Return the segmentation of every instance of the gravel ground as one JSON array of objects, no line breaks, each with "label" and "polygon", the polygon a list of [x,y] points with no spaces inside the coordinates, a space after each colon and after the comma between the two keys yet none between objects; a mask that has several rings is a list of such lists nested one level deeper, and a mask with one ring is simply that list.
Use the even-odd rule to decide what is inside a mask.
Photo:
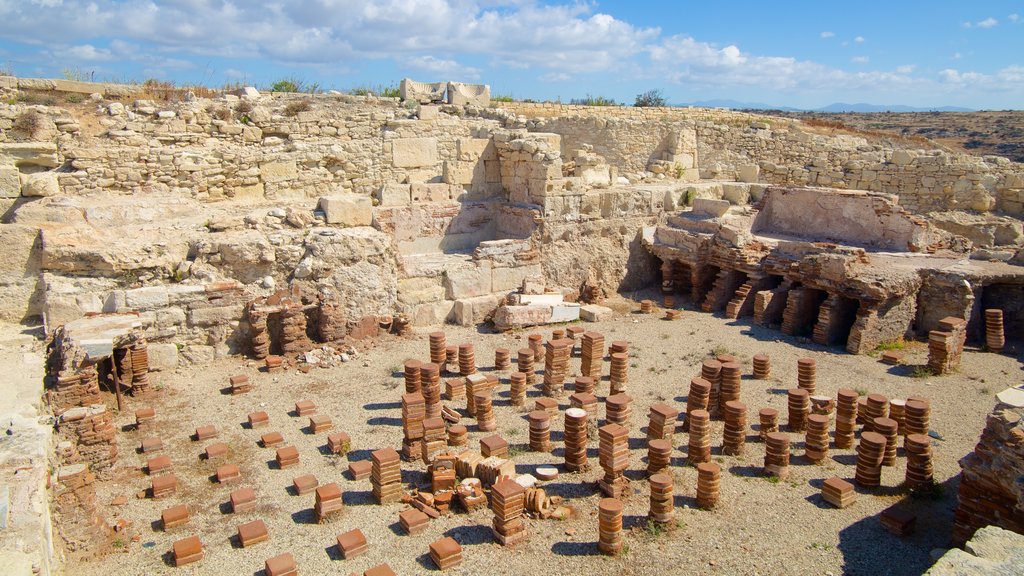
[{"label": "gravel ground", "polygon": [[[264,560],[287,550],[296,556],[301,574],[358,573],[386,561],[401,575],[434,571],[427,554],[429,542],[449,534],[462,544],[464,563],[451,574],[534,574],[603,572],[609,574],[920,574],[931,564],[930,551],[947,545],[951,530],[959,459],[974,449],[995,393],[1019,381],[1020,362],[1014,357],[967,350],[960,373],[939,378],[914,378],[910,366],[889,367],[871,357],[847,355],[838,348],[824,348],[765,329],[687,309],[679,321],[669,322],[656,315],[623,314],[585,328],[632,343],[628,391],[632,398],[630,491],[625,502],[626,550],[618,559],[597,554],[597,442],[591,442],[591,472],[563,475],[544,487],[549,494],[563,496],[576,513],[569,520],[528,520],[529,542],[509,550],[492,543],[489,510],[443,516],[417,537],[402,534],[397,521],[402,504],[375,505],[368,480],[352,481],[344,473],[349,460],[367,459],[373,449],[401,444],[400,404],[402,363],[409,358],[429,359],[427,329],[407,338],[384,337],[346,364],[303,374],[294,369],[274,376],[258,371],[256,362],[236,357],[202,368],[186,368],[156,376],[164,394],[150,403],[157,411],[157,426],[180,482],[177,496],[160,501],[135,497],[150,484],[142,469],[146,458],[136,452],[142,434],[127,428],[141,403],[129,399],[129,409],[118,417],[121,458],[115,480],[100,484],[99,501],[110,519],[125,518],[140,541],[126,541],[123,552],[67,567],[76,574],[262,574]],[[765,448],[750,440],[742,457],[720,455],[722,422],[713,423],[713,459],[723,466],[721,506],[712,512],[695,509],[696,469],[684,464],[687,434],[677,431],[673,456],[677,525],[663,532],[644,529],[649,495],[643,475],[646,457],[645,428],[649,405],[664,400],[684,411],[688,382],[711,351],[735,353],[744,364],[743,399],[755,439],[758,408],[777,407],[785,423],[786,389],[796,386],[796,359],[808,355],[818,361],[818,393],[831,395],[844,386],[896,398],[922,394],[932,400],[931,427],[943,439],[934,441],[936,479],[944,489],[939,499],[913,499],[900,492],[906,459],[883,471],[883,487],[873,492],[858,489],[858,502],[843,511],[826,506],[818,495],[821,480],[836,475],[853,481],[853,450],[833,450],[819,466],[802,458],[802,435],[795,434],[790,479],[776,482],[760,476]],[[525,412],[509,407],[507,373],[502,373],[495,404],[500,433],[520,452],[514,459],[519,473],[531,472],[538,464],[561,464],[561,417],[553,420],[554,455],[524,451],[529,436]],[[312,524],[313,494],[300,497],[289,492],[293,477],[312,472],[323,483],[337,481],[345,493],[346,511],[323,525]],[[206,444],[189,439],[196,426],[213,423],[232,450],[226,461],[240,465],[243,482],[223,487],[209,480],[217,465],[198,459]],[[327,434],[306,434],[307,421],[291,415],[295,401],[310,399],[353,439],[353,451],[344,459],[323,453]],[[473,341],[478,365],[489,371],[497,347],[523,348],[528,333],[492,334],[468,328],[446,327],[448,345]],[[901,540],[880,528],[878,513],[901,500],[918,514],[917,533]],[[282,471],[270,466],[275,450],[257,445],[260,434],[276,430],[301,451],[301,466]],[[175,569],[166,562],[173,540],[199,534],[207,549],[203,562]],[[366,535],[371,549],[363,557],[343,561],[334,548],[335,536],[358,526]],[[270,540],[243,550],[232,543],[237,524],[261,517],[269,528]],[[258,493],[258,510],[235,516],[225,503],[231,489],[251,485]],[[184,502],[192,511],[192,522],[165,534],[159,527],[160,510]],[[765,381],[749,380],[751,356],[764,352],[772,357],[772,378]],[[247,373],[254,384],[253,392],[235,397],[222,393],[230,374]],[[242,425],[253,410],[268,411],[270,427],[251,431]],[[425,467],[420,463],[403,463],[403,481],[422,484]],[[908,344],[906,364],[925,364],[925,345]],[[472,426],[469,447],[476,448],[482,435]],[[117,496],[129,497],[125,506],[109,506]],[[617,300],[616,308],[625,313],[633,303]],[[607,380],[597,388],[600,398],[608,394]],[[574,375],[580,358],[572,358]],[[551,326],[538,331],[549,337]]]}]

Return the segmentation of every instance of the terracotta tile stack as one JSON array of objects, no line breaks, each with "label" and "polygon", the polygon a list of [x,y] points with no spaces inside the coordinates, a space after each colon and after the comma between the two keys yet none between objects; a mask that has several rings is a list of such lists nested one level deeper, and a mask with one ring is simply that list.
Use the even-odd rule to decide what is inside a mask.
[{"label": "terracotta tile stack", "polygon": [[245,393],[251,391],[252,387],[247,375],[236,375],[229,378],[229,382],[232,396]]},{"label": "terracotta tile stack", "polygon": [[706,509],[711,509],[717,506],[720,496],[720,490],[721,468],[718,464],[710,462],[698,464],[697,469],[698,475],[696,493],[696,501],[699,508]]},{"label": "terracotta tile stack", "polygon": [[666,308],[674,308],[675,304],[675,299],[673,294],[663,294],[663,306]]},{"label": "terracotta tile stack", "polygon": [[650,491],[650,504],[648,520],[652,522],[665,524],[672,521],[674,517],[673,482],[671,474],[653,474],[649,479]]},{"label": "terracotta tile stack", "polygon": [[701,374],[701,378],[710,383],[710,387],[708,399],[708,405],[707,409],[713,416],[717,414],[719,399],[719,393],[721,382],[721,362],[715,359],[707,359],[702,362]]},{"label": "terracotta tile stack", "polygon": [[476,413],[475,394],[490,389],[490,385],[486,377],[480,374],[474,374],[464,378],[465,385],[466,409],[470,416],[474,418]]},{"label": "terracotta tile stack", "polygon": [[175,565],[178,567],[199,561],[204,558],[204,553],[203,546],[198,536],[193,536],[175,541],[172,546],[172,553]]},{"label": "terracotta tile stack", "polygon": [[804,388],[788,389],[788,426],[790,431],[795,432],[803,432],[806,427],[806,420],[810,413],[809,393]]},{"label": "terracotta tile stack", "polygon": [[543,343],[543,335],[538,333],[535,333],[528,335],[528,346],[533,352],[535,360],[543,357],[544,352]]},{"label": "terracotta tile stack", "polygon": [[[130,381],[133,395],[140,396],[145,394],[150,391],[148,347],[143,343],[137,343],[132,345],[129,351],[131,358],[131,376]],[[127,384],[127,377],[124,383]]]},{"label": "terracotta tile stack", "polygon": [[1005,345],[1003,314],[1002,309],[987,309],[984,311],[985,325],[985,335],[986,347],[989,352],[1000,353],[1003,349]]},{"label": "terracotta tile stack", "polygon": [[888,398],[881,394],[869,394],[866,398],[863,408],[864,408],[863,421],[864,426],[863,431],[872,431],[874,428],[874,422],[876,418],[888,418]]},{"label": "terracotta tile stack", "polygon": [[152,476],[160,473],[169,470],[171,466],[171,460],[169,456],[164,455],[162,456],[154,457],[147,460],[146,470],[148,475]]},{"label": "terracotta tile stack", "polygon": [[886,438],[886,444],[883,457],[882,466],[894,466],[896,462],[898,437],[898,423],[894,420],[890,418],[876,418],[873,422],[873,430]]},{"label": "terracotta tile stack", "polygon": [[889,417],[897,422],[898,426],[898,432],[901,436],[906,434],[906,419],[905,412],[906,400],[902,399],[891,399],[889,405]]},{"label": "terracotta tile stack", "polygon": [[476,472],[477,476],[485,487],[489,487],[499,482],[505,477],[511,478],[515,476],[515,464],[510,460],[497,457],[489,457],[481,459],[477,465]]},{"label": "terracotta tile stack", "polygon": [[617,394],[625,391],[628,381],[628,354],[623,352],[621,353],[611,353],[610,360],[610,394]]},{"label": "terracotta tile stack", "polygon": [[477,370],[475,360],[475,346],[471,343],[464,343],[459,345],[457,349],[459,372],[460,375],[465,376],[476,373]]},{"label": "terracotta tile stack", "polygon": [[550,452],[552,448],[550,438],[550,427],[551,415],[546,411],[540,410],[536,410],[528,413],[529,429],[529,447],[531,451],[542,452]]},{"label": "terracotta tile stack", "polygon": [[375,450],[371,455],[373,465],[371,476],[372,493],[379,504],[400,501],[402,492],[400,457],[396,451],[390,448]]},{"label": "terracotta tile stack", "polygon": [[162,511],[161,516],[161,522],[163,530],[167,531],[174,528],[189,523],[190,517],[187,506],[183,504],[168,508]]},{"label": "terracotta tile stack", "polygon": [[256,496],[253,488],[242,488],[231,492],[229,499],[233,513],[242,513],[254,510],[256,506]]},{"label": "terracotta tile stack", "polygon": [[606,422],[615,423],[628,427],[629,420],[632,413],[632,397],[624,393],[617,393],[607,397],[605,402]]},{"label": "terracotta tile stack", "polygon": [[608,351],[609,356],[615,353],[619,353],[628,354],[629,345],[628,341],[622,340],[615,340],[610,343],[609,352]]},{"label": "terracotta tile stack", "polygon": [[351,559],[361,555],[368,551],[368,543],[363,533],[357,528],[336,536],[339,550],[343,559]]},{"label": "terracotta tile stack", "polygon": [[565,411],[564,424],[564,450],[565,466],[568,471],[576,472],[588,469],[587,452],[588,428],[588,414],[583,408],[570,408]]},{"label": "terracotta tile stack", "polygon": [[492,402],[492,392],[489,388],[485,390],[474,393],[474,407],[479,431],[493,431],[497,429],[497,422],[493,411]]},{"label": "terracotta tile stack", "polygon": [[495,370],[500,371],[510,370],[511,366],[510,350],[506,348],[497,348],[495,351],[495,362],[494,366]]},{"label": "terracotta tile stack", "polygon": [[917,434],[928,435],[930,427],[930,405],[927,399],[916,397],[912,397],[907,399],[905,407],[905,428],[907,434]]},{"label": "terracotta tile stack", "polygon": [[460,373],[459,362],[459,346],[446,346],[445,353],[445,363],[440,365],[441,369],[451,373]]},{"label": "terracotta tile stack", "polygon": [[723,410],[725,422],[723,434],[723,444],[722,453],[726,455],[741,455],[744,451],[746,437],[747,419],[747,406],[741,402],[734,400],[725,403]]},{"label": "terracotta tile stack", "polygon": [[541,410],[546,412],[553,417],[557,415],[559,410],[559,406],[557,400],[547,397],[540,397],[535,400],[535,405],[534,410]]},{"label": "terracotta tile stack", "polygon": [[425,513],[418,509],[414,508],[409,508],[399,513],[399,523],[403,530],[409,535],[417,535],[425,531],[429,523],[430,518]]},{"label": "terracotta tile stack", "polygon": [[323,415],[314,415],[309,417],[309,429],[315,434],[323,432],[333,428],[333,423],[330,417]]},{"label": "terracotta tile stack", "polygon": [[435,541],[429,545],[429,556],[439,570],[446,570],[458,566],[462,563],[462,550],[460,545],[456,540],[451,537],[446,537]]},{"label": "terracotta tile stack", "polygon": [[648,299],[640,301],[640,312],[643,314],[648,314],[653,313],[655,306],[653,301]]},{"label": "terracotta tile stack", "polygon": [[600,488],[605,495],[616,498],[621,497],[626,481],[624,474],[629,465],[628,430],[620,425],[612,423],[601,427],[599,431],[599,462],[605,474],[599,482]]},{"label": "terracotta tile stack", "polygon": [[906,510],[894,507],[890,507],[882,512],[879,517],[882,527],[891,533],[898,536],[906,536],[914,532],[916,525],[916,515]]},{"label": "terracotta tile stack", "polygon": [[727,362],[722,364],[720,371],[721,382],[719,393],[719,413],[724,415],[724,407],[727,402],[740,400],[741,392],[742,365],[738,362]]},{"label": "terracotta tile stack", "polygon": [[251,546],[269,539],[269,535],[265,524],[262,520],[258,519],[237,526],[237,537],[239,542],[243,548]]},{"label": "terracotta tile stack", "polygon": [[299,464],[300,456],[296,447],[289,445],[277,449],[275,455],[276,461],[279,469],[285,469]]},{"label": "terracotta tile stack", "polygon": [[545,344],[545,369],[543,379],[543,394],[550,397],[563,395],[564,384],[569,372],[569,363],[571,355],[572,340],[562,338],[555,340],[551,340]]},{"label": "terracotta tile stack", "polygon": [[938,329],[929,332],[929,340],[928,367],[930,371],[937,375],[948,373],[959,368],[966,336],[967,323],[963,318],[947,317],[940,320]]},{"label": "terracotta tile stack", "polygon": [[351,439],[348,433],[343,432],[339,432],[334,434],[329,435],[327,439],[327,446],[330,453],[343,456],[348,453],[351,447]]},{"label": "terracotta tile stack", "polygon": [[696,410],[707,410],[709,405],[710,393],[712,386],[710,382],[701,377],[691,379],[687,397],[687,415],[682,427],[684,431],[689,431],[689,415]]},{"label": "terracotta tile stack", "polygon": [[647,435],[648,440],[661,439],[667,440],[671,443],[674,437],[675,429],[679,414],[679,410],[665,403],[656,403],[650,407]]},{"label": "terracotta tile stack", "polygon": [[348,471],[352,480],[363,480],[369,478],[372,473],[372,462],[368,460],[361,460],[350,462],[348,466]]},{"label": "terracotta tile stack", "polygon": [[284,446],[285,441],[282,435],[278,432],[269,432],[261,435],[261,444],[266,448],[278,448]]},{"label": "terracotta tile stack", "polygon": [[602,365],[604,353],[605,340],[602,334],[595,332],[585,332],[582,337],[581,344],[581,375],[590,377],[594,379],[595,383],[600,381],[602,374]]},{"label": "terracotta tile stack", "polygon": [[421,392],[425,401],[425,413],[427,418],[440,417],[441,413],[440,365],[433,363],[426,363],[421,366]]},{"label": "terracotta tile stack", "polygon": [[155,423],[155,410],[150,407],[143,407],[145,408],[140,408],[135,411],[135,424],[137,430],[151,430]]},{"label": "terracotta tile stack", "polygon": [[480,439],[481,456],[488,457],[494,456],[504,458],[508,458],[509,450],[508,442],[498,435],[493,435]]},{"label": "terracotta tile stack", "polygon": [[576,393],[570,396],[570,406],[574,408],[579,408],[585,411],[588,415],[587,424],[587,433],[588,439],[593,439],[597,438],[598,421],[598,399],[594,394],[588,393]]},{"label": "terracotta tile stack", "polygon": [[387,563],[385,563],[373,567],[367,570],[363,574],[363,576],[398,576],[391,568]]},{"label": "terracotta tile stack", "polygon": [[447,447],[447,434],[443,419],[439,418],[428,418],[423,421],[423,440],[421,446],[421,458],[424,463],[428,464],[432,461],[434,456],[445,451]]},{"label": "terracotta tile stack", "polygon": [[510,479],[506,479],[492,486],[490,505],[494,515],[492,526],[492,533],[496,541],[503,546],[509,546],[525,540],[527,536],[525,524],[522,517],[525,506],[525,490],[521,485]]},{"label": "terracotta tile stack", "polygon": [[217,468],[215,474],[216,481],[221,484],[226,484],[241,481],[241,475],[239,467],[233,464],[227,464],[229,465],[224,465]]},{"label": "terracotta tile stack", "polygon": [[769,378],[771,371],[770,357],[766,354],[758,354],[753,357],[753,379],[762,380]]},{"label": "terracotta tile stack", "polygon": [[202,441],[211,439],[217,437],[219,432],[215,425],[205,425],[203,426],[197,427],[194,433],[194,437],[195,441]]},{"label": "terracotta tile stack", "polygon": [[422,361],[414,359],[409,359],[404,364],[404,377],[405,389],[407,393],[419,392],[421,389],[421,369],[423,365]]},{"label": "terracotta tile stack", "polygon": [[295,559],[291,553],[283,553],[265,561],[265,570],[266,576],[297,576],[298,572]]},{"label": "terracotta tile stack", "polygon": [[766,452],[764,460],[764,470],[765,474],[778,477],[782,479],[788,477],[789,472],[790,450],[790,439],[787,433],[779,432],[775,432],[767,435],[765,440],[766,448]]},{"label": "terracotta tile stack", "polygon": [[881,471],[886,445],[886,438],[877,432],[868,431],[862,432],[857,451],[855,478],[856,483],[863,487],[877,487],[880,483]]},{"label": "terracotta tile stack", "polygon": [[215,443],[208,446],[204,449],[204,455],[207,460],[212,460],[224,457],[229,453],[229,449],[226,443]]},{"label": "terracotta tile stack", "polygon": [[816,361],[812,358],[801,358],[797,360],[798,368],[798,387],[807,391],[809,395],[814,395],[816,388]]},{"label": "terracotta tile stack", "polygon": [[258,411],[249,414],[247,418],[250,428],[253,429],[260,428],[269,425],[269,415],[264,411]]},{"label": "terracotta tile stack", "polygon": [[695,410],[688,413],[689,431],[688,454],[687,456],[690,463],[695,465],[710,460],[711,431],[710,414],[705,410]]},{"label": "terracotta tile stack", "polygon": [[430,362],[440,366],[446,364],[447,360],[447,350],[445,333],[441,331],[429,333]]},{"label": "terracotta tile stack", "polygon": [[535,373],[535,356],[532,348],[520,348],[517,353],[517,367],[519,372],[525,375],[527,388],[535,383],[536,374]]},{"label": "terracotta tile stack", "polygon": [[460,377],[445,380],[445,384],[444,397],[449,400],[467,399],[466,388],[466,378]]},{"label": "terracotta tile stack", "polygon": [[670,321],[678,320],[682,315],[682,310],[673,309],[666,310],[664,318]]},{"label": "terracotta tile stack", "polygon": [[759,437],[763,442],[768,434],[779,431],[778,419],[779,415],[778,410],[771,408],[764,408],[759,411],[759,423],[760,421]]},{"label": "terracotta tile stack", "polygon": [[526,401],[527,385],[527,375],[519,371],[515,371],[510,374],[510,404],[513,406],[520,406],[524,405]]},{"label": "terracotta tile stack", "polygon": [[161,438],[155,436],[144,438],[141,442],[140,449],[143,454],[150,454],[162,451],[164,446]]},{"label": "terracotta tile stack", "polygon": [[859,395],[856,391],[848,389],[840,389],[837,394],[835,430],[835,436],[834,441],[837,448],[846,449],[850,448],[854,445],[855,431],[857,420]]},{"label": "terracotta tile stack", "polygon": [[270,336],[268,330],[266,313],[256,310],[256,304],[255,303],[246,309],[250,329],[253,354],[256,359],[264,359],[269,355],[270,349]]},{"label": "terracotta tile stack", "polygon": [[588,376],[580,376],[575,378],[574,385],[574,393],[580,393],[593,394],[595,387],[595,380]]},{"label": "terracotta tile stack", "polygon": [[931,443],[928,435],[918,434],[911,434],[905,437],[904,448],[907,456],[906,485],[911,488],[929,485],[933,482],[933,472]]},{"label": "terracotta tile stack", "polygon": [[830,420],[828,416],[820,414],[811,414],[807,419],[805,442],[805,455],[807,459],[815,463],[820,462],[827,457],[829,448],[829,436]]},{"label": "terracotta tile stack", "polygon": [[265,368],[268,373],[278,373],[282,371],[284,367],[284,365],[282,357],[274,355],[268,355],[264,360]]},{"label": "terracotta tile stack", "polygon": [[306,400],[302,401],[296,402],[295,407],[295,411],[298,417],[303,417],[308,416],[317,412],[317,406],[311,401]]},{"label": "terracotta tile stack", "polygon": [[614,498],[605,498],[600,501],[598,514],[599,520],[599,538],[598,545],[599,551],[603,554],[611,556],[617,555],[623,547],[622,520],[623,506],[621,500]]},{"label": "terracotta tile stack", "polygon": [[79,406],[86,406],[103,403],[99,387],[98,375],[95,369],[91,367],[87,367],[75,374],[62,373],[58,378],[54,390],[49,393],[49,403],[53,408],[55,413],[59,414],[71,408]]},{"label": "terracotta tile stack", "polygon": [[837,477],[832,477],[824,481],[821,491],[821,495],[824,500],[830,504],[838,508],[845,508],[855,502],[856,498],[856,493],[852,484]]},{"label": "terracotta tile stack", "polygon": [[672,445],[670,441],[662,439],[653,439],[648,441],[648,464],[647,471],[648,475],[652,475],[662,473],[668,471],[671,459]]},{"label": "terracotta tile stack", "polygon": [[452,447],[465,446],[468,441],[468,431],[466,427],[462,425],[456,425],[448,428],[448,446]]}]

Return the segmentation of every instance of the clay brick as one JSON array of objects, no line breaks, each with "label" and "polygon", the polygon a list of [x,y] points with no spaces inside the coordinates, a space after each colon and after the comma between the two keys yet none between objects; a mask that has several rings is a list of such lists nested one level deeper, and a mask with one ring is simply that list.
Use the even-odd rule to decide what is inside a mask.
[{"label": "clay brick", "polygon": [[229,450],[227,444],[223,443],[215,443],[206,447],[204,453],[207,460],[211,460],[223,457],[227,455]]},{"label": "clay brick", "polygon": [[348,467],[348,470],[353,480],[361,480],[370,477],[372,469],[372,462],[368,460],[363,460],[359,461],[351,462]]},{"label": "clay brick", "polygon": [[293,487],[298,495],[303,495],[314,491],[319,485],[317,478],[311,474],[308,474],[300,476],[293,479]]},{"label": "clay brick", "polygon": [[162,528],[166,531],[181,525],[187,524],[190,520],[190,516],[186,505],[173,506],[164,510],[161,515]]},{"label": "clay brick", "polygon": [[151,486],[153,498],[158,499],[172,495],[176,492],[177,486],[177,479],[172,473],[152,478]]},{"label": "clay brick", "polygon": [[195,432],[194,439],[197,441],[207,440],[216,437],[219,433],[217,429],[214,425],[206,425],[197,428]]},{"label": "clay brick", "polygon": [[172,551],[175,563],[175,566],[181,566],[202,560],[204,556],[203,546],[198,536],[192,536],[174,542],[172,546]]},{"label": "clay brick", "polygon": [[276,461],[279,467],[283,469],[299,464],[299,451],[293,446],[289,445],[277,449],[276,454]]},{"label": "clay brick", "polygon": [[348,433],[343,432],[339,432],[328,436],[328,448],[331,453],[334,454],[344,455],[351,449],[351,439]]},{"label": "clay brick", "polygon": [[232,507],[233,513],[240,513],[252,510],[256,507],[256,497],[254,489],[246,487],[233,491],[230,495],[230,500]]},{"label": "clay brick", "polygon": [[446,537],[435,541],[429,545],[429,556],[435,564],[440,570],[445,570],[459,565],[462,561],[462,549],[458,542],[451,537]]},{"label": "clay brick", "polygon": [[371,568],[367,570],[363,573],[363,576],[398,576],[391,568],[388,564],[384,563]]},{"label": "clay brick", "polygon": [[236,386],[242,384],[248,383],[249,379],[247,375],[235,375],[230,377],[229,378],[229,382],[231,386]]},{"label": "clay brick", "polygon": [[354,529],[350,531],[337,536],[338,547],[344,559],[350,559],[365,553],[368,549],[368,543],[363,533],[358,529]]},{"label": "clay brick", "polygon": [[217,468],[216,473],[217,482],[223,484],[231,482],[239,481],[241,477],[240,471],[237,465],[229,464]]},{"label": "clay brick", "polygon": [[163,443],[161,438],[153,436],[143,439],[141,443],[141,451],[146,454],[162,451],[163,449]]},{"label": "clay brick", "polygon": [[138,408],[135,412],[136,425],[141,424],[153,420],[155,417],[155,410],[150,407],[145,407],[143,408]]},{"label": "clay brick", "polygon": [[249,426],[253,429],[268,425],[269,423],[269,415],[264,411],[259,411],[248,414],[248,420]]},{"label": "clay brick", "polygon": [[291,553],[285,553],[276,556],[265,561],[265,571],[267,576],[293,576],[298,574],[295,559]]},{"label": "clay brick", "polygon": [[164,455],[148,459],[147,461],[147,473],[152,476],[153,475],[168,470],[171,466],[172,462],[169,456]]},{"label": "clay brick", "polygon": [[419,509],[411,508],[403,511],[399,515],[399,522],[402,528],[410,535],[415,535],[423,532],[429,523],[429,517]]},{"label": "clay brick", "polygon": [[317,414],[309,417],[309,428],[314,433],[319,433],[331,429],[333,425],[331,418],[325,415],[321,415]]},{"label": "clay brick", "polygon": [[239,541],[242,547],[246,547],[268,540],[269,536],[265,523],[262,520],[258,519],[253,521],[239,525],[237,528],[237,533]]},{"label": "clay brick", "polygon": [[270,432],[261,436],[261,443],[266,448],[277,448],[283,446],[285,441],[282,435],[278,432]]},{"label": "clay brick", "polygon": [[310,415],[316,413],[317,409],[316,405],[311,401],[305,400],[307,401],[302,401],[296,402],[295,407],[295,411],[299,417]]}]

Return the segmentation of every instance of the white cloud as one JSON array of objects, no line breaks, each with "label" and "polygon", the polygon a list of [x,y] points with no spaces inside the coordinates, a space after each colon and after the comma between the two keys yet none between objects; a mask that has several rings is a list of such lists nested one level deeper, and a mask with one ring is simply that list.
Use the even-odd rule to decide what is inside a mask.
[{"label": "white cloud", "polygon": [[963,25],[966,28],[979,28],[986,29],[994,27],[998,24],[998,20],[992,17],[989,17],[985,19],[977,22],[964,22]]},{"label": "white cloud", "polygon": [[958,60],[962,58],[962,54],[960,52],[956,52],[950,57],[954,60]]},{"label": "white cloud", "polygon": [[464,66],[454,60],[446,59],[439,59],[432,56],[418,56],[407,60],[404,62],[406,66],[421,71],[454,79],[460,79],[477,80],[480,76],[480,70],[472,67]]},{"label": "white cloud", "polygon": [[1019,22],[1020,20],[1020,15],[1016,13],[1012,13],[1007,16],[1007,18],[1010,22],[1015,23]]},{"label": "white cloud", "polygon": [[72,60],[85,62],[106,61],[111,60],[113,56],[110,49],[98,48],[90,44],[85,44],[74,46],[58,50],[57,54]]},{"label": "white cloud", "polygon": [[824,39],[831,38],[835,36],[834,32],[828,31],[824,31],[820,33],[820,38]]},{"label": "white cloud", "polygon": [[911,74],[916,69],[916,65],[901,65],[896,68],[895,71],[898,74]]},{"label": "white cloud", "polygon": [[852,62],[860,64],[868,63],[869,61],[869,57],[865,56],[856,56],[851,59]]},{"label": "white cloud", "polygon": [[568,74],[556,72],[551,72],[540,76],[538,79],[545,82],[563,82],[572,80],[572,76]]},{"label": "white cloud", "polygon": [[973,71],[961,72],[955,69],[944,69],[939,72],[940,79],[943,83],[960,88],[966,87],[991,91],[1012,91],[1024,89],[1024,66],[1012,65],[1001,69],[992,74],[981,73]]},{"label": "white cloud", "polygon": [[864,43],[866,41],[864,37],[862,36],[858,36],[854,38],[854,42],[860,44]]}]

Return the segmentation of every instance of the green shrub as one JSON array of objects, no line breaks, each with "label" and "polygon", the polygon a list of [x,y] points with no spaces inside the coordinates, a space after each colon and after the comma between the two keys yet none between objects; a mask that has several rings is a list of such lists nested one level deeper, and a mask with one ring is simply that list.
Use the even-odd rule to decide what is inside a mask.
[{"label": "green shrub", "polygon": [[663,107],[667,105],[666,99],[664,97],[661,90],[655,89],[636,95],[634,107]]},{"label": "green shrub", "polygon": [[273,83],[270,87],[270,92],[281,92],[296,93],[305,91],[304,88],[304,83],[298,79],[293,77],[291,78],[283,78]]},{"label": "green shrub", "polygon": [[284,116],[294,117],[303,112],[310,110],[312,106],[312,102],[308,99],[304,99],[291,102],[286,105],[283,111]]},{"label": "green shrub", "polygon": [[617,106],[619,105],[615,100],[601,96],[595,96],[588,94],[585,98],[579,99],[570,99],[570,105],[599,106]]}]

